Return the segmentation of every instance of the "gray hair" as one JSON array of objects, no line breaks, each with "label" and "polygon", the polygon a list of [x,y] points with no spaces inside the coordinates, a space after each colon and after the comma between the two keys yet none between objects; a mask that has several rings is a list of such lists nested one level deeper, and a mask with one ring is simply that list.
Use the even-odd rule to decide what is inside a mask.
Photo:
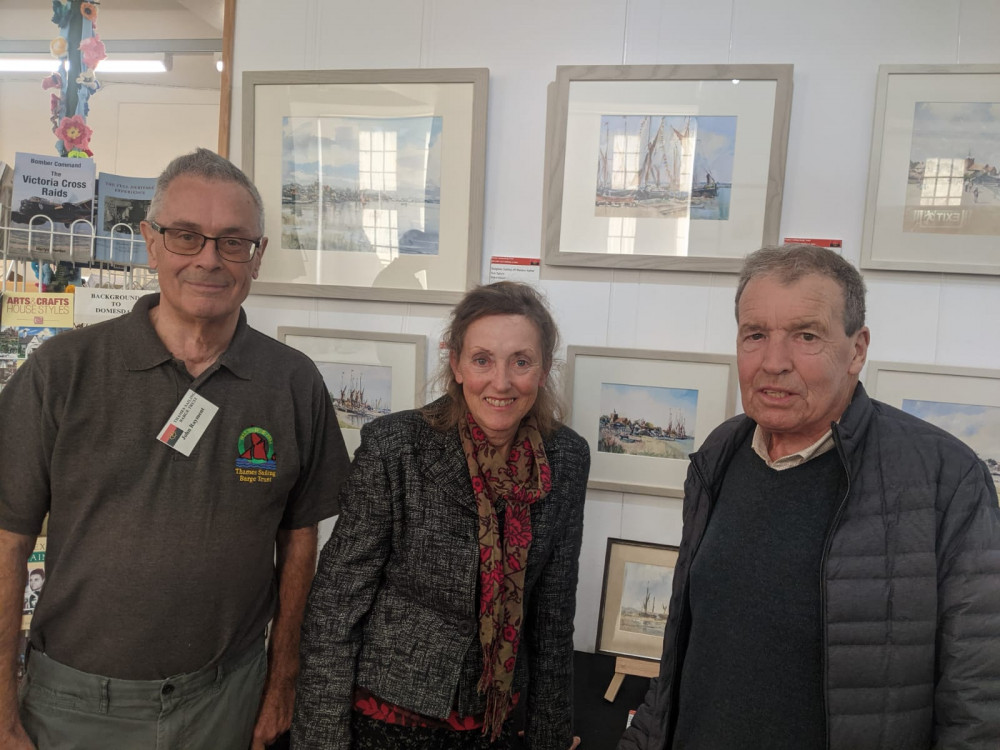
[{"label": "gray hair", "polygon": [[195,151],[177,157],[170,162],[157,179],[152,200],[147,212],[147,220],[154,220],[159,214],[167,189],[175,178],[187,175],[198,177],[208,180],[234,183],[246,189],[253,201],[258,220],[258,233],[263,236],[264,228],[264,208],[262,199],[256,187],[242,171],[228,160],[205,148],[199,148]]},{"label": "gray hair", "polygon": [[808,274],[817,274],[834,280],[842,289],[844,301],[844,328],[847,335],[852,335],[865,325],[866,307],[865,299],[866,289],[862,276],[854,266],[833,250],[804,244],[790,244],[778,246],[767,246],[746,256],[740,275],[735,298],[736,319],[739,323],[739,303],[746,286],[752,279],[764,276],[775,276],[782,285],[792,284]]}]

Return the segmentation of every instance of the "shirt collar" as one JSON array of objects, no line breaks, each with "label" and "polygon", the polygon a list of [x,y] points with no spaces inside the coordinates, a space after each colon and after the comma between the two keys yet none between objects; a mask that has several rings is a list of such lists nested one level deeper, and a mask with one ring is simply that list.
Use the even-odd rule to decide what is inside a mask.
[{"label": "shirt collar", "polygon": [[[131,313],[123,317],[121,338],[123,356],[126,369],[136,371],[151,369],[173,359],[172,355],[157,334],[149,315],[150,310],[159,304],[160,298],[159,293],[150,293],[139,298],[135,304]],[[252,369],[251,357],[246,349],[250,329],[246,321],[246,315],[241,307],[235,333],[228,347],[218,358],[217,364],[225,367],[238,377],[245,380],[250,380]]]},{"label": "shirt collar", "polygon": [[769,433],[758,424],[754,430],[751,447],[758,456],[765,462],[768,467],[778,471],[796,467],[831,450],[834,446],[832,429],[828,431],[810,446],[789,455],[772,460],[768,454]]}]

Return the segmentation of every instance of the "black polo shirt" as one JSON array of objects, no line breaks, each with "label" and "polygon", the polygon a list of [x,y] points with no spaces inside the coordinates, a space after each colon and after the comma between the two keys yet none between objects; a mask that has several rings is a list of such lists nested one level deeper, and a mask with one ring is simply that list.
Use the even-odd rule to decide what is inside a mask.
[{"label": "black polo shirt", "polygon": [[[328,393],[316,366],[303,354],[250,328],[242,311],[230,347],[197,379],[166,349],[149,320],[149,309],[160,302],[157,294],[142,297],[128,316],[56,336],[32,354],[0,394],[0,527],[19,534],[37,534],[48,511],[47,581],[32,624],[31,643],[54,659],[82,671],[126,679],[157,679],[196,670],[248,647],[261,634],[276,605],[274,543],[277,530],[309,526],[338,512],[337,493],[350,464]],[[188,457],[155,439],[190,388],[220,409]]]}]

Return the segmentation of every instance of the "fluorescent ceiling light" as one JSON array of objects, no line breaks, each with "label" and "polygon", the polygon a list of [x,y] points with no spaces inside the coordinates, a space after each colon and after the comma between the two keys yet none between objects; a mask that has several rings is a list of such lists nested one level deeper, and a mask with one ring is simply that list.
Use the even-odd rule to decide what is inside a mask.
[{"label": "fluorescent ceiling light", "polygon": [[[170,56],[161,53],[149,55],[134,54],[120,57],[106,58],[97,65],[97,73],[162,73],[170,70]],[[18,54],[9,56],[0,55],[0,72],[45,73],[57,72],[62,61],[47,55]]]},{"label": "fluorescent ceiling light", "polygon": [[4,72],[45,73],[52,73],[56,71],[60,64],[60,60],[47,56],[36,56],[20,55],[16,57],[8,57],[0,56],[0,71]]},{"label": "fluorescent ceiling light", "polygon": [[98,63],[96,70],[99,73],[166,73],[168,69],[164,54],[144,59],[119,59],[107,58]]}]

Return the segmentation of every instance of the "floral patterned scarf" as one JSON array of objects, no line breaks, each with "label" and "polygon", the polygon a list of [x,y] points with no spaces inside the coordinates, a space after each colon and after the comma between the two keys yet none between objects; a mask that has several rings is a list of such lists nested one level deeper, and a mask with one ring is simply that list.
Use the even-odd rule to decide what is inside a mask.
[{"label": "floral patterned scarf", "polygon": [[[523,592],[526,564],[532,539],[530,505],[547,495],[551,486],[551,474],[536,421],[531,415],[522,420],[508,454],[504,456],[489,443],[484,432],[468,412],[459,430],[469,469],[479,517],[480,587],[479,633],[484,662],[478,690],[486,695],[486,710],[482,734],[490,733],[493,740],[497,738],[512,706],[511,688],[523,620]],[[500,531],[495,503],[499,498],[506,501],[504,528]]]}]

